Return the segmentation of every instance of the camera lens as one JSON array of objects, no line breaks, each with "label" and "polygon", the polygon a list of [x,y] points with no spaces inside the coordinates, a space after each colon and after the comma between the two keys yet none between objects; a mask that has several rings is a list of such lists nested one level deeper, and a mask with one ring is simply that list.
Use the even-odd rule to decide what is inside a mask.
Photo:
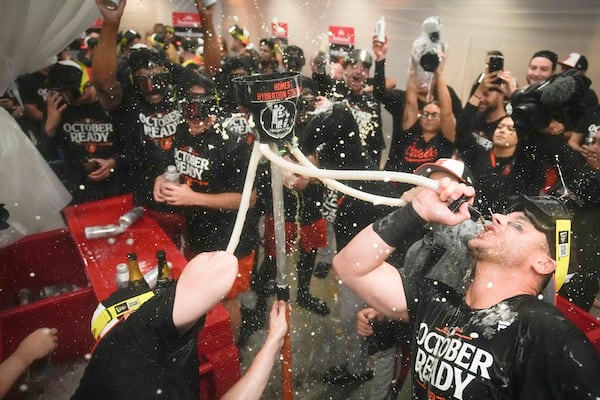
[{"label": "camera lens", "polygon": [[424,53],[420,59],[420,64],[423,68],[426,71],[430,72],[434,72],[438,66],[440,61],[438,55],[430,52],[431,53]]}]

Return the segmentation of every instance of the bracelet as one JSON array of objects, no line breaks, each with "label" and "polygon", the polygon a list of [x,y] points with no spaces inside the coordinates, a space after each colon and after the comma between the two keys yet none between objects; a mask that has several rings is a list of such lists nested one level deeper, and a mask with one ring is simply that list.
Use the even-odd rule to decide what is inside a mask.
[{"label": "bracelet", "polygon": [[478,96],[474,93],[472,96],[479,100],[480,102],[481,100],[481,96]]},{"label": "bracelet", "polygon": [[414,233],[416,228],[421,228],[426,222],[423,218],[416,213],[411,203],[394,211],[373,223],[373,229],[387,245],[396,248],[400,246],[407,235]]}]

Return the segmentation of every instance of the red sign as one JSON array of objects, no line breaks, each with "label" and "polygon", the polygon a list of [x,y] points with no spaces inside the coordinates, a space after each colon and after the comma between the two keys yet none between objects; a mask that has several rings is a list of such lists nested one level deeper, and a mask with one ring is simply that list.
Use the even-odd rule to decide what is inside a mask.
[{"label": "red sign", "polygon": [[200,18],[198,13],[179,12],[173,12],[172,15],[173,26],[181,28],[197,28],[201,27]]},{"label": "red sign", "polygon": [[333,44],[348,45],[354,45],[354,41],[355,37],[354,32],[354,28],[345,26],[329,26],[329,42]]},{"label": "red sign", "polygon": [[278,38],[288,38],[288,24],[284,22],[273,22],[272,24],[271,22],[272,33],[273,37]]}]

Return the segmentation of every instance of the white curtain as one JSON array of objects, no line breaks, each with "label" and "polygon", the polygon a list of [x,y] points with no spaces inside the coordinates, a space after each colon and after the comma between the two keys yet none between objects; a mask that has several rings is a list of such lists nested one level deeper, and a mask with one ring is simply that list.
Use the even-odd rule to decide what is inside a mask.
[{"label": "white curtain", "polygon": [[89,27],[93,24],[100,15],[95,2],[91,0],[8,0],[1,3],[0,12],[0,93],[4,93],[9,84],[20,74],[35,71],[53,62],[53,57],[57,54]]},{"label": "white curtain", "polygon": [[[35,233],[63,227],[64,223],[61,216],[61,210],[72,200],[70,195],[10,114],[0,107],[0,202],[9,213],[8,228],[0,231],[0,248],[4,247],[24,236]],[[8,0],[1,3],[0,10],[0,93],[4,93],[9,84],[22,74],[35,71],[52,63],[55,56],[90,26],[100,15],[94,0]]]}]

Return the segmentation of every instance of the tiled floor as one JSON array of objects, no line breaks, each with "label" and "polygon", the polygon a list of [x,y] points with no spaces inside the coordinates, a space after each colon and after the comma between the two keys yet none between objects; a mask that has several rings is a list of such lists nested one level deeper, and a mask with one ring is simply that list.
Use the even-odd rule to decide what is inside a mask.
[{"label": "tiled floor", "polygon": [[[331,314],[326,317],[321,317],[304,309],[294,305],[295,293],[295,273],[290,273],[291,303],[292,307],[291,322],[292,367],[293,373],[293,399],[366,399],[369,391],[369,381],[363,384],[345,388],[326,385],[322,381],[322,377],[329,367],[340,364],[343,358],[344,352],[339,316],[339,305],[336,300],[339,292],[338,284],[330,273],[324,280],[313,278],[311,285],[311,292],[327,302],[331,309]],[[247,366],[251,359],[266,337],[266,331],[262,330],[255,333],[250,339],[247,346],[242,349],[243,365]],[[263,397],[265,399],[281,399],[281,368],[276,365],[271,379]]]}]

